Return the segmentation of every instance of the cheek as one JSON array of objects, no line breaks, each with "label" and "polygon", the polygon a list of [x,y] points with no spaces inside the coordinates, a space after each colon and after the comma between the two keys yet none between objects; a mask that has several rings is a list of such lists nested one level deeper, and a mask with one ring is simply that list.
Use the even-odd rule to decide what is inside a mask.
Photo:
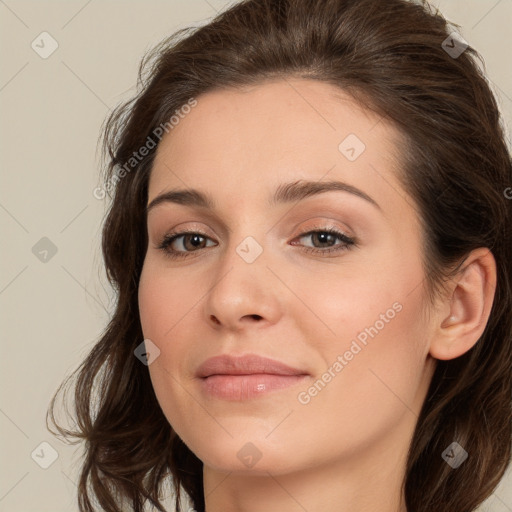
[{"label": "cheek", "polygon": [[323,405],[319,401],[318,406],[326,408],[333,406],[341,417],[360,418],[353,425],[369,432],[373,429],[378,433],[378,424],[381,428],[394,424],[402,415],[411,413],[418,415],[418,393],[421,393],[428,342],[428,336],[423,318],[423,304],[420,294],[414,293],[405,297],[400,294],[393,294],[380,301],[375,297],[363,304],[353,300],[351,316],[344,314],[344,324],[338,324],[338,332],[343,333],[335,343],[330,344],[325,358],[328,368],[341,359],[342,368],[336,367],[339,371],[328,391],[322,399]]},{"label": "cheek", "polygon": [[305,436],[316,422],[315,418],[323,418],[322,434],[325,440],[316,449],[330,453],[355,453],[363,447],[377,443],[388,433],[401,431],[399,425],[412,424],[417,418],[423,400],[425,353],[425,335],[421,323],[422,309],[421,301],[411,295],[403,302],[401,311],[391,308],[387,323],[377,315],[381,312],[385,314],[387,307],[392,305],[386,299],[379,308],[377,301],[372,305],[373,314],[354,308],[352,317],[344,315],[345,324],[339,323],[336,330],[341,334],[337,340],[324,346],[325,373],[316,375],[311,387],[302,389],[303,395],[298,396],[295,419],[302,418],[299,437]]},{"label": "cheek", "polygon": [[[149,339],[160,349],[159,357],[148,367],[157,395],[164,384],[163,380],[168,372],[173,373],[175,369],[171,365],[181,362],[179,340],[175,337],[180,327],[180,319],[183,319],[190,310],[189,302],[186,289],[176,286],[176,282],[170,283],[165,271],[150,265],[144,265],[139,284],[138,297],[139,313],[144,339]],[[192,297],[193,291],[187,292]]]},{"label": "cheek", "polygon": [[173,334],[174,326],[191,311],[198,300],[197,289],[188,281],[185,273],[174,273],[166,271],[165,267],[154,265],[149,257],[144,264],[139,284],[138,297],[139,313],[144,336],[150,339],[154,338],[162,342]]},{"label": "cheek", "polygon": [[[374,261],[363,268],[354,265],[341,267],[339,272],[311,275],[306,273],[293,280],[295,296],[303,299],[294,313],[303,331],[307,333],[308,342],[315,344],[315,348],[324,351],[326,347],[335,347],[337,351],[349,349],[351,343],[359,334],[361,343],[374,339],[384,339],[389,336],[396,338],[415,328],[422,318],[423,310],[420,293],[423,276],[420,263],[412,265],[399,255],[386,261]],[[396,343],[386,349],[395,350]],[[309,307],[309,312],[304,310],[303,304]],[[297,315],[301,307],[302,313]],[[385,345],[383,340],[380,346]]]},{"label": "cheek", "polygon": [[[321,321],[310,319],[308,327],[305,322],[301,327],[308,330],[308,340],[322,356],[326,371],[331,369],[330,373],[317,375],[321,381],[312,391],[311,404],[318,414],[326,414],[325,408],[340,407],[338,413],[343,417],[350,412],[350,418],[366,418],[359,426],[367,425],[367,421],[377,413],[392,422],[392,417],[416,403],[416,395],[421,385],[428,347],[428,330],[425,321],[422,280],[424,275],[418,258],[412,263],[397,254],[378,265],[368,266],[366,272],[347,273],[338,280],[327,279],[307,280],[306,286],[298,292],[307,298]],[[318,326],[326,326],[330,329],[319,330]]]},{"label": "cheek", "polygon": [[202,293],[193,285],[185,272],[172,272],[160,265],[154,265],[149,258],[145,263],[140,278],[138,294],[139,314],[144,338],[149,339],[159,348],[160,354],[148,368],[154,390],[161,407],[169,422],[176,420],[179,428],[180,418],[187,418],[190,406],[190,396],[187,391],[189,374],[186,366],[190,353],[190,326],[197,325],[198,303]]}]

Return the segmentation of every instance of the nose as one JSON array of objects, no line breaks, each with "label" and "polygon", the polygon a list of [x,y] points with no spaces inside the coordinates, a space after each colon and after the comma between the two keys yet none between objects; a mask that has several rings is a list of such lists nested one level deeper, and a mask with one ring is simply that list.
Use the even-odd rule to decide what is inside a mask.
[{"label": "nose", "polygon": [[282,308],[279,298],[279,292],[283,291],[273,272],[267,266],[268,260],[265,250],[253,261],[244,257],[239,244],[237,253],[236,247],[227,248],[225,254],[219,257],[219,262],[214,273],[212,271],[212,281],[204,303],[204,313],[210,325],[216,329],[225,329],[236,332],[253,327],[260,328],[277,323],[282,314]]}]

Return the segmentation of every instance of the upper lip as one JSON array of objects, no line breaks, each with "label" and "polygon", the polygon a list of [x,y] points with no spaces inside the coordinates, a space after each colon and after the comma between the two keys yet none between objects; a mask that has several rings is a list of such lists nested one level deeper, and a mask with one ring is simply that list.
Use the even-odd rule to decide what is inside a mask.
[{"label": "upper lip", "polygon": [[238,375],[261,374],[269,374],[289,376],[292,375],[306,375],[307,372],[287,365],[276,360],[252,354],[234,357],[230,355],[224,354],[208,359],[200,365],[196,373],[197,377],[204,378],[214,375]]}]

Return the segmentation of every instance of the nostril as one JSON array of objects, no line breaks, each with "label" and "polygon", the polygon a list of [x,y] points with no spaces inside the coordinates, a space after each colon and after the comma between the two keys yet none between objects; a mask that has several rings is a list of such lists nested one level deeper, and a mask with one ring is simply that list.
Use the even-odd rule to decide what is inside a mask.
[{"label": "nostril", "polygon": [[[255,314],[250,314],[252,315],[247,315],[243,318],[250,318],[250,319],[259,321],[263,319],[263,317],[259,315]],[[210,318],[215,324],[220,325],[221,323],[217,318],[215,315],[210,315]]]}]

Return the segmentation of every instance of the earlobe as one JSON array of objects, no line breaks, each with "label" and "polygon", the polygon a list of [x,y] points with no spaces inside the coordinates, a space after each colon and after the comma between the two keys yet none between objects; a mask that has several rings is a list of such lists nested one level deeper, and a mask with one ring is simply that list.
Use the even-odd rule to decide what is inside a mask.
[{"label": "earlobe", "polygon": [[488,248],[479,248],[470,253],[456,277],[453,278],[451,292],[439,310],[435,320],[437,324],[430,345],[430,355],[436,359],[445,360],[457,358],[472,348],[479,340],[488,321],[494,298],[496,286],[496,264],[493,256]]}]

